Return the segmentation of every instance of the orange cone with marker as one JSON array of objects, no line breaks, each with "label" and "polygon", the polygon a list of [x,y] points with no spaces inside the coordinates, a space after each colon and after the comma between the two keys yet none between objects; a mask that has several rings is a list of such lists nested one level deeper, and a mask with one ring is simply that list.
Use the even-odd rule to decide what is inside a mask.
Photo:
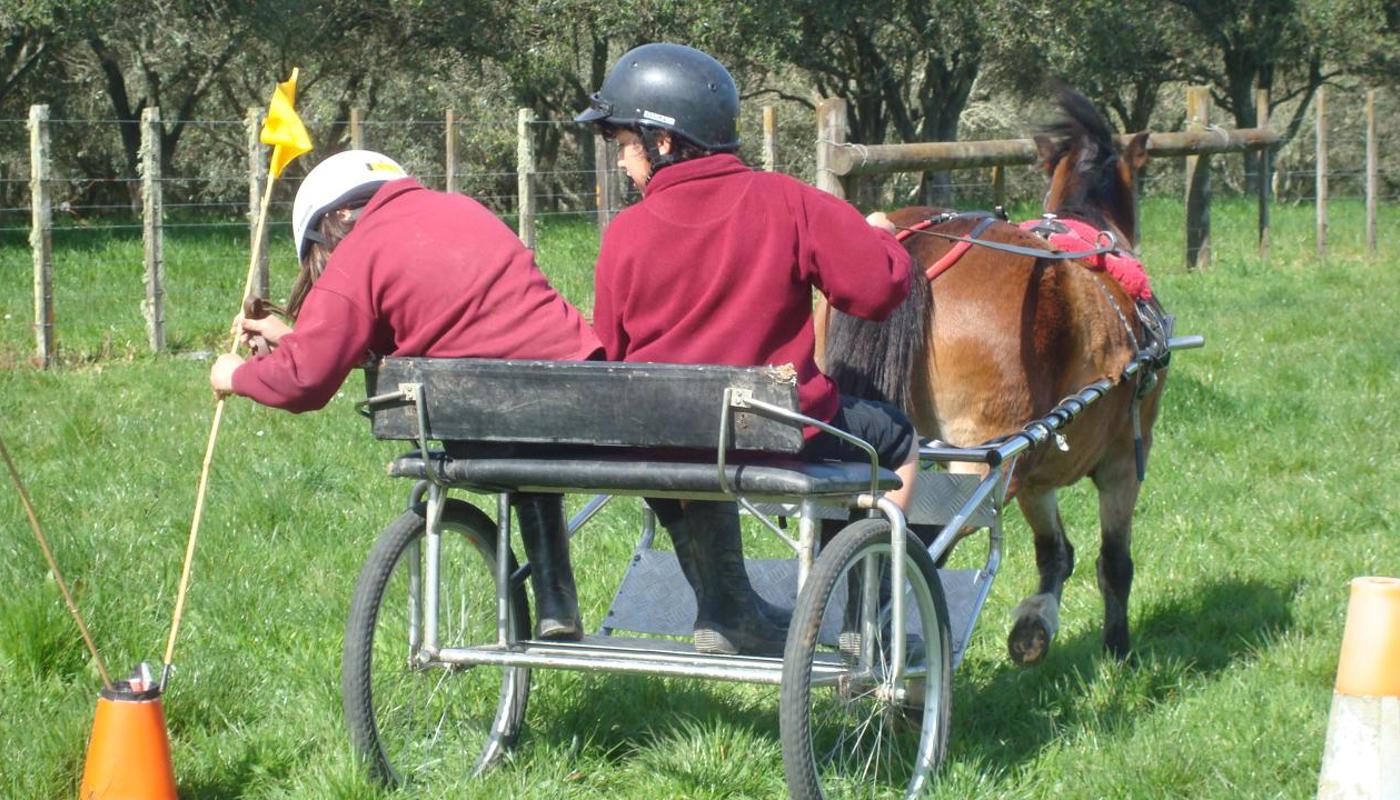
[{"label": "orange cone with marker", "polygon": [[1319,800],[1400,800],[1400,578],[1367,577],[1353,579],[1317,796]]},{"label": "orange cone with marker", "polygon": [[78,800],[175,800],[177,795],[160,689],[148,676],[122,681],[102,690],[98,703]]}]

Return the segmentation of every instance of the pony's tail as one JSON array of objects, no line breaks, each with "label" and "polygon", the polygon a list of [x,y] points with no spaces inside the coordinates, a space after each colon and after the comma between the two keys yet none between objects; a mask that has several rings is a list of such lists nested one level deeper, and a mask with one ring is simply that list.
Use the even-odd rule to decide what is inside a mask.
[{"label": "pony's tail", "polygon": [[878,322],[857,318],[832,309],[824,347],[827,375],[834,380],[842,394],[891,403],[906,413],[910,413],[912,376],[915,360],[924,356],[931,317],[931,290],[921,271],[915,268],[909,297],[884,321]]}]

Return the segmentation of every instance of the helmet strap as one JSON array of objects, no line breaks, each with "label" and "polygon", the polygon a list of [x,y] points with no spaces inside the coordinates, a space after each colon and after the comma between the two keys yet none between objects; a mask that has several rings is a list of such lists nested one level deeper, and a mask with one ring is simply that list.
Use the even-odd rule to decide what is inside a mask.
[{"label": "helmet strap", "polygon": [[674,137],[672,135],[673,153],[664,155],[660,153],[658,146],[658,130],[647,126],[637,126],[638,134],[642,142],[644,151],[650,164],[650,173],[649,177],[664,167],[675,163],[677,159],[674,153]]}]

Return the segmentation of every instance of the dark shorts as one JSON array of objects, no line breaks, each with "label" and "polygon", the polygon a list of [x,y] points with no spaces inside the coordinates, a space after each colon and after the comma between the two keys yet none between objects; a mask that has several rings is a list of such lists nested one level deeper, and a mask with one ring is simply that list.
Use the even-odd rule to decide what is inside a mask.
[{"label": "dark shorts", "polygon": [[[915,443],[915,429],[906,415],[894,406],[879,401],[867,400],[841,395],[840,408],[830,424],[870,443],[877,452],[880,466],[892,470],[902,465]],[[868,462],[868,455],[863,449],[823,431],[808,441],[799,453],[800,458],[810,461],[828,460]]]}]

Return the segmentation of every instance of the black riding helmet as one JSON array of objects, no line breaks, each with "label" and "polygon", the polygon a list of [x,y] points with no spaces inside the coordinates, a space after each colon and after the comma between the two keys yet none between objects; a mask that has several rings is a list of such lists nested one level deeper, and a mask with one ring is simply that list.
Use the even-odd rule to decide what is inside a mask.
[{"label": "black riding helmet", "polygon": [[737,87],[726,68],[706,53],[687,46],[668,43],[649,43],[627,52],[612,68],[598,91],[591,96],[589,107],[575,118],[577,122],[619,127],[636,128],[641,131],[654,167],[659,167],[649,131],[659,129],[683,138],[708,151],[725,152],[737,150],[740,144],[737,131],[739,104]]}]

